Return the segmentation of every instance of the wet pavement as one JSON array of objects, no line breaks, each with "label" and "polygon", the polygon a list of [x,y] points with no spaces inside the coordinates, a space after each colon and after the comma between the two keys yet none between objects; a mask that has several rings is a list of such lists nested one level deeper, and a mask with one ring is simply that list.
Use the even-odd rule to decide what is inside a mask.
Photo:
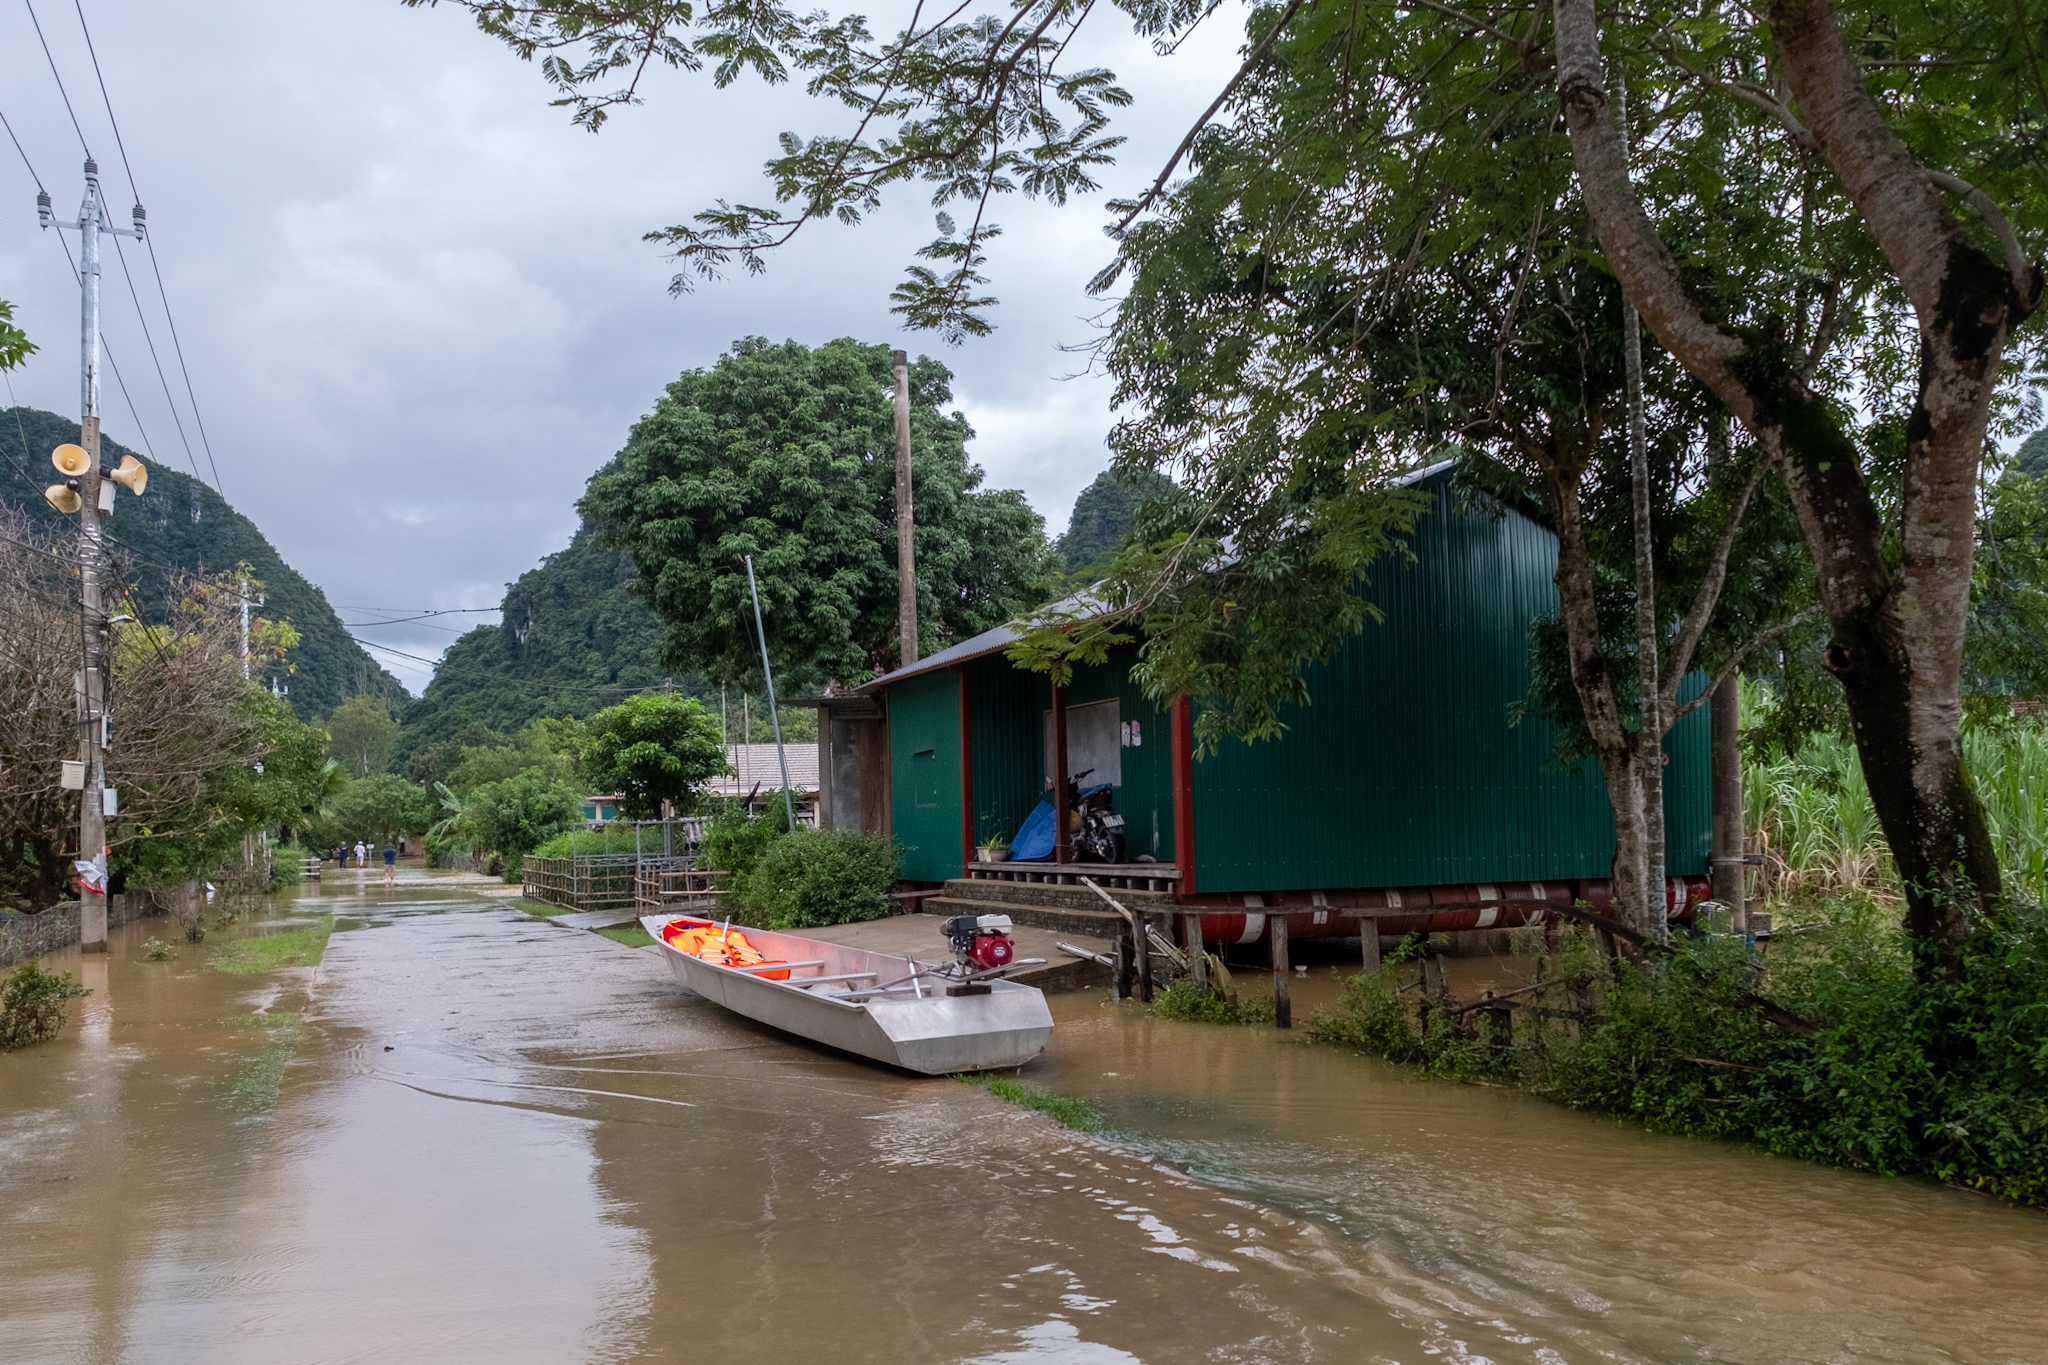
[{"label": "wet pavement", "polygon": [[[1025,1076],[1100,1105],[1115,1131],[1087,1139],[957,1082],[904,1077],[791,1042],[678,993],[654,953],[526,917],[451,883],[408,878],[396,892],[331,882],[162,963],[142,960],[142,941],[171,927],[154,919],[119,930],[107,959],[52,958],[96,988],[59,1040],[0,1058],[0,1362],[773,1360],[1002,1362],[1491,1360],[2034,1361],[2048,1357],[2048,1218],[1940,1187],[1860,1178],[1569,1114],[1508,1092],[1415,1082],[1388,1067],[1271,1032],[1155,1022],[1088,992],[1055,997],[1056,1044]],[[205,966],[217,942],[331,914],[336,928],[321,966],[235,976]]]}]

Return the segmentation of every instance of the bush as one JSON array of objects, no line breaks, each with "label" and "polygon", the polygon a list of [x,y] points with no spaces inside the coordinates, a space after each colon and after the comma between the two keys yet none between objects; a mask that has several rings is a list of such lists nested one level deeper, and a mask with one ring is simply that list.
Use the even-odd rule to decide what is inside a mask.
[{"label": "bush", "polygon": [[[1420,1021],[1382,977],[1354,979],[1343,1007],[1317,1016],[1311,1037],[1346,1044],[1441,1075],[1507,1078],[1566,1106],[1628,1116],[1660,1130],[1754,1142],[1773,1152],[1885,1174],[1919,1174],[2027,1203],[2048,1206],[2048,913],[2023,903],[1978,928],[1964,948],[1959,979],[1943,983],[1920,971],[1888,908],[1875,901],[1834,902],[1819,932],[1778,940],[1759,964],[1732,937],[1682,939],[1673,956],[1639,966],[1600,958],[1588,935],[1574,930],[1544,968],[1555,989],[1523,998],[1512,1046],[1432,1010]],[[1745,1003],[1752,989],[1819,1028],[1809,1037],[1780,1027]]]},{"label": "bush", "polygon": [[269,885],[272,889],[302,884],[304,877],[304,862],[307,855],[306,850],[287,844],[272,849]]},{"label": "bush", "polygon": [[1154,1016],[1170,1020],[1231,1025],[1272,1025],[1276,1016],[1276,1006],[1270,994],[1255,994],[1247,999],[1237,991],[1201,990],[1189,979],[1177,978],[1156,991],[1149,1009]]},{"label": "bush", "polygon": [[849,830],[822,831],[802,829],[774,838],[749,872],[736,879],[734,916],[739,922],[777,929],[797,929],[876,919],[891,913],[887,894],[896,879],[900,850],[888,839]]},{"label": "bush", "polygon": [[760,818],[749,817],[744,803],[736,800],[721,801],[707,825],[700,852],[700,866],[734,874],[736,879],[749,874],[776,838],[788,831],[787,817],[781,800],[770,800]]},{"label": "bush", "polygon": [[0,988],[0,1050],[13,1050],[55,1037],[65,1022],[64,1001],[85,996],[91,993],[68,973],[49,973],[32,962],[18,967]]},{"label": "bush", "polygon": [[[611,825],[599,831],[592,831],[579,827],[554,835],[532,851],[531,856],[545,858],[560,858],[606,854],[631,854],[636,852],[635,829],[629,825]],[[656,827],[639,835],[639,851],[660,854],[662,847],[662,834]]]}]

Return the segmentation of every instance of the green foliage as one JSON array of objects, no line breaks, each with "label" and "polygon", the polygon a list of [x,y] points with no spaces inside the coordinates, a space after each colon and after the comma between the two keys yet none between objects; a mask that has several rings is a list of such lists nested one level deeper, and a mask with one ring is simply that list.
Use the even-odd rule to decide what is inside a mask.
[{"label": "green foliage", "polygon": [[304,881],[304,859],[308,856],[305,849],[291,845],[280,845],[271,849],[271,862],[268,886],[272,890],[299,885]]},{"label": "green foliage", "polygon": [[736,882],[733,915],[738,922],[776,929],[798,929],[877,919],[889,914],[891,908],[886,896],[896,882],[901,850],[886,838],[857,831],[798,829],[770,841],[750,870]]},{"label": "green foliage", "polygon": [[1147,498],[1164,496],[1172,490],[1171,480],[1149,471],[1132,476],[1121,475],[1115,470],[1104,470],[1077,496],[1066,531],[1054,541],[1053,549],[1069,574],[1088,575],[1105,565],[1135,531],[1139,509]]},{"label": "green foliage", "polygon": [[1105,1131],[1108,1125],[1106,1117],[1099,1108],[1084,1098],[1060,1095],[1035,1085],[1014,1080],[997,1073],[962,1074],[959,1079],[984,1090],[993,1096],[1045,1115],[1064,1127],[1080,1132],[1093,1134]]},{"label": "green foliage", "polygon": [[92,993],[68,973],[50,973],[31,961],[16,968],[0,987],[0,1050],[13,1050],[55,1037],[65,1022],[65,1001]]},{"label": "green foliage", "polygon": [[293,967],[318,966],[333,930],[333,915],[325,915],[312,924],[287,927],[238,938],[218,945],[210,952],[208,964],[211,969],[235,975],[261,974]]},{"label": "green foliage", "polygon": [[[791,341],[775,347],[758,338],[740,342],[710,370],[684,373],[634,430],[617,463],[594,475],[579,506],[609,541],[629,551],[639,572],[636,589],[668,625],[663,657],[719,680],[759,688],[760,662],[743,555],[752,554],[778,687],[789,694],[833,679],[851,685],[895,665],[898,658],[894,537],[894,430],[890,349],[841,339],[813,350]],[[940,411],[951,399],[948,370],[922,357],[910,369],[921,654],[930,654],[1038,603],[1050,561],[1040,520],[1016,490],[986,491],[965,450],[972,433],[963,416]]]},{"label": "green foliage", "polygon": [[391,773],[382,772],[350,782],[342,794],[335,799],[317,827],[316,840],[321,844],[351,843],[360,838],[380,845],[395,842],[400,836],[422,833],[434,821],[436,801],[430,793]]},{"label": "green foliage", "polygon": [[1156,1017],[1170,1020],[1230,1025],[1271,1025],[1276,1017],[1276,1005],[1270,994],[1243,995],[1237,990],[1201,990],[1188,978],[1176,978],[1155,991],[1149,1010]]},{"label": "green foliage", "polygon": [[576,827],[554,835],[530,851],[531,856],[543,858],[561,858],[573,856],[594,856],[602,854],[629,854],[639,851],[658,853],[662,850],[662,837],[659,828],[639,831],[628,825],[612,824],[601,830],[594,831]]},{"label": "green foliage", "polygon": [[401,727],[391,718],[388,700],[382,697],[356,695],[343,702],[328,719],[326,725],[330,738],[329,754],[345,766],[353,777],[360,779],[385,770]]},{"label": "green foliage", "polygon": [[22,330],[13,324],[13,304],[0,299],[0,370],[16,369],[37,349]]},{"label": "green foliage", "polygon": [[[159,464],[151,466],[147,493],[138,498],[121,491],[105,528],[117,555],[133,555],[135,593],[145,619],[162,620],[172,593],[163,565],[191,574],[213,573],[242,562],[265,586],[260,618],[291,623],[298,639],[281,663],[266,663],[257,680],[267,691],[272,681],[289,688],[288,702],[303,721],[326,715],[360,691],[402,703],[404,688],[353,639],[321,591],[286,564],[260,530],[200,480]],[[49,453],[57,444],[79,440],[77,418],[18,406],[0,413],[0,456],[25,469],[49,471]],[[54,531],[75,525],[21,481],[0,482],[0,501],[17,505],[39,525]],[[127,455],[144,456],[102,433],[102,462],[111,466]]]},{"label": "green foliage", "polygon": [[484,850],[506,856],[507,862],[538,847],[549,837],[581,820],[580,795],[573,789],[536,766],[509,778],[479,787],[464,800],[460,826]]},{"label": "green foliage", "polygon": [[[1820,932],[1774,940],[1765,962],[1752,961],[1734,937],[1682,938],[1673,957],[1638,966],[1601,957],[1589,936],[1573,930],[1543,970],[1554,989],[1520,999],[1512,1042],[1432,1008],[1422,1016],[1394,995],[1390,973],[1353,979],[1342,1007],[1317,1017],[1310,1036],[1416,1065],[1437,1076],[1507,1080],[1567,1106],[1629,1117],[1659,1130],[1749,1141],[1777,1153],[1884,1174],[1928,1176],[2022,1202],[2048,1205],[2048,914],[2029,902],[1979,925],[1962,950],[1956,982],[1923,981],[1887,907],[1855,898],[1832,902]],[[1743,1003],[1752,989],[1820,1028],[1810,1037],[1780,1028]]]},{"label": "green foliage", "polygon": [[636,948],[650,946],[655,941],[643,926],[636,924],[594,931],[600,935],[625,946]]},{"label": "green foliage", "polygon": [[639,696],[597,713],[586,725],[581,757],[581,774],[593,793],[620,795],[623,813],[634,819],[653,819],[662,814],[662,803],[669,802],[676,814],[686,814],[695,808],[701,783],[729,770],[718,722],[693,698],[660,695]]},{"label": "green foliage", "polygon": [[151,961],[167,961],[176,959],[179,950],[172,943],[152,937],[145,941],[143,954],[145,959]]},{"label": "green foliage", "polygon": [[[637,692],[663,689],[673,671],[660,664],[662,622],[631,590],[635,575],[627,553],[598,544],[595,528],[586,520],[567,546],[522,575],[507,589],[501,604],[503,624],[475,627],[449,646],[421,698],[406,708],[395,760],[408,775],[427,784],[448,778],[466,749],[516,733],[543,717],[581,716]],[[676,690],[708,701],[717,695],[694,672],[673,676]]]},{"label": "green foliage", "polygon": [[488,783],[501,781],[535,767],[567,785],[577,783],[577,763],[584,737],[581,723],[573,719],[542,719],[532,722],[509,740],[490,734],[464,736],[468,742],[440,750],[444,756],[452,747],[454,760],[445,783],[456,793],[468,793]]},{"label": "green foliage", "polygon": [[239,718],[239,749],[260,756],[253,762],[239,762],[233,749],[214,755],[195,781],[137,779],[127,784],[132,790],[154,785],[173,801],[153,803],[155,813],[149,821],[117,826],[110,868],[128,887],[159,890],[211,874],[229,857],[239,858],[243,837],[261,830],[292,832],[312,825],[330,787],[325,732],[297,720],[289,704],[252,686],[230,703]]},{"label": "green foliage", "polygon": [[759,818],[750,817],[743,802],[736,800],[719,801],[707,825],[700,849],[700,865],[742,878],[754,868],[773,841],[788,830],[785,808],[777,793],[762,793],[763,813]]}]

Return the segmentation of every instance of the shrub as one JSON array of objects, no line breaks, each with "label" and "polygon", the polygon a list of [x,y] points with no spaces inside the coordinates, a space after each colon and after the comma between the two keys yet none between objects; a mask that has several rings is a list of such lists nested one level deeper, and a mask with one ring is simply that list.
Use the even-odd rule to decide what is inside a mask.
[{"label": "shrub", "polygon": [[287,844],[274,848],[271,853],[271,863],[268,882],[272,889],[302,884],[304,877],[304,861],[307,855],[304,849]]},{"label": "shrub", "polygon": [[1178,978],[1156,990],[1149,1011],[1157,1017],[1171,1020],[1233,1025],[1271,1025],[1276,1017],[1276,1007],[1270,994],[1255,993],[1248,998],[1235,991],[1200,990],[1190,979]]},{"label": "shrub", "polygon": [[151,961],[165,961],[174,959],[178,953],[177,948],[171,943],[152,937],[144,943],[144,957]]},{"label": "shrub", "polygon": [[[2031,1204],[2048,1205],[2048,913],[2021,903],[1977,928],[1964,947],[1959,979],[1943,983],[1920,971],[1887,905],[1846,899],[1830,904],[1817,932],[1779,940],[1759,963],[1733,937],[1681,939],[1672,956],[1638,965],[1601,958],[1588,936],[1574,930],[1542,965],[1554,989],[1522,997],[1512,1046],[1434,1010],[1422,1017],[1394,995],[1386,978],[1353,980],[1342,1008],[1318,1015],[1310,1034],[1447,1076],[1507,1078],[1569,1107],[1626,1115],[1660,1130],[1749,1141],[1781,1154],[1884,1174],[1919,1174]],[[1819,1027],[1811,1036],[1780,1028],[1746,1003],[1752,990]]]},{"label": "shrub", "polygon": [[761,817],[749,817],[744,803],[734,800],[721,802],[707,825],[700,852],[700,865],[740,877],[752,871],[772,842],[789,829],[782,801],[769,800]]},{"label": "shrub", "polygon": [[[631,825],[610,825],[600,831],[593,831],[579,827],[554,835],[532,851],[531,857],[560,858],[606,854],[631,854],[636,852],[636,831]],[[663,847],[662,833],[657,827],[639,833],[638,851],[659,855]]]},{"label": "shrub", "polygon": [[18,967],[0,987],[0,1050],[13,1050],[55,1037],[65,1022],[64,1001],[90,994],[70,973],[49,973],[32,962]]},{"label": "shrub", "polygon": [[886,895],[896,880],[900,852],[890,840],[850,830],[799,830],[773,839],[751,870],[736,880],[734,917],[741,922],[777,929],[797,929],[876,919],[891,913]]}]

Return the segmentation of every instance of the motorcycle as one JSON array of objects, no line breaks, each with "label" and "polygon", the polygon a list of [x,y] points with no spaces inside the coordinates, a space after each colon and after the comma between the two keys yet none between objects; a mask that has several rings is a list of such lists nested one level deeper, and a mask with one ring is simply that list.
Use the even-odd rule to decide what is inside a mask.
[{"label": "motorcycle", "polygon": [[1111,785],[1106,782],[1083,789],[1080,781],[1095,770],[1087,769],[1070,776],[1068,783],[1068,823],[1075,860],[1082,862],[1119,863],[1125,861],[1126,843],[1123,832],[1124,818],[1111,810]]}]

